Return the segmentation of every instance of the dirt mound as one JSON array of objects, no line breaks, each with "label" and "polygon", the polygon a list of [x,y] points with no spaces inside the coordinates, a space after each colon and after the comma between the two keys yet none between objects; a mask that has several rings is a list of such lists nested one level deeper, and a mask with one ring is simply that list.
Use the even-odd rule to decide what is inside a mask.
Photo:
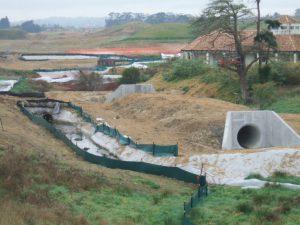
[{"label": "dirt mound", "polygon": [[[247,107],[209,98],[197,98],[186,95],[170,93],[140,94],[132,95],[110,104],[103,104],[105,92],[50,92],[46,95],[51,98],[68,101],[72,102],[83,107],[82,108],[95,118],[102,118],[111,125],[119,129],[122,133],[127,134],[140,143],[153,143],[165,145],[179,143],[180,149],[180,153],[188,156],[190,152],[197,153],[217,153],[221,148],[222,138],[227,111],[249,110]],[[300,132],[300,115],[294,114],[280,114],[296,131]]]},{"label": "dirt mound", "polygon": [[[216,153],[221,147],[222,138],[227,110],[243,110],[247,109],[246,107],[208,98],[194,98],[183,95],[165,94],[135,94],[110,104],[105,104],[93,102],[86,99],[86,101],[81,101],[78,95],[74,99],[74,103],[81,105],[90,114],[95,118],[102,118],[110,124],[140,143],[153,143],[165,145],[178,143],[180,147],[181,153],[185,155],[191,152],[198,153]],[[58,97],[59,94],[54,95],[48,92],[48,97]]]}]

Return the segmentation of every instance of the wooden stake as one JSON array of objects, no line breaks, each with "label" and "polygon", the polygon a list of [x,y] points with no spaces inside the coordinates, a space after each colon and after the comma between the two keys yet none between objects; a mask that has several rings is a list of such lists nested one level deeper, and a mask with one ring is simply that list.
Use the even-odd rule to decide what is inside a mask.
[{"label": "wooden stake", "polygon": [[3,133],[5,131],[4,128],[2,121],[2,119],[0,117],[0,121]]}]

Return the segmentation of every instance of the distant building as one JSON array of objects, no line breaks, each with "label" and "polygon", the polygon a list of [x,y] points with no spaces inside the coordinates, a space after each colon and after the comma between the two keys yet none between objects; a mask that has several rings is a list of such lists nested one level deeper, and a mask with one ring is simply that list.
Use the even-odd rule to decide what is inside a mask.
[{"label": "distant building", "polygon": [[[224,60],[229,57],[225,57],[230,55],[232,59],[236,54],[235,46],[233,37],[227,34],[215,31],[213,32],[199,37],[191,43],[182,49],[183,58],[189,59],[196,58],[203,58],[207,63],[212,65],[220,63],[220,61]],[[293,18],[287,16],[283,16],[280,20],[282,24],[281,28],[274,30],[270,30],[275,34],[278,46],[277,50],[271,53],[271,58],[275,60],[288,61],[297,62],[300,56],[300,30],[298,29],[300,26]],[[252,61],[257,57],[258,57],[258,53],[254,50],[252,50],[254,43],[254,38],[256,35],[256,31],[252,30],[245,30],[242,35],[243,37],[243,44],[246,49],[248,45],[248,53],[246,57],[246,65]],[[232,61],[231,63],[236,63]]]},{"label": "distant building", "polygon": [[295,19],[287,15],[283,15],[279,20],[279,21],[281,24],[281,26],[277,29],[271,29],[271,30],[274,34],[275,35],[300,35],[300,21],[298,21]]}]

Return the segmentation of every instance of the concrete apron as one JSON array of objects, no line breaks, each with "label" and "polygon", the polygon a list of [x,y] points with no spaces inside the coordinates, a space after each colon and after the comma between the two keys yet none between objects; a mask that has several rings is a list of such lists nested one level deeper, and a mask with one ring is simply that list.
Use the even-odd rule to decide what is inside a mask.
[{"label": "concrete apron", "polygon": [[[82,149],[86,149],[90,153],[99,156],[104,156],[125,161],[139,161],[158,165],[178,167],[195,174],[200,174],[203,164],[204,170],[207,174],[209,183],[218,184],[224,184],[249,188],[259,188],[265,185],[266,181],[250,180],[243,179],[252,173],[258,173],[265,177],[269,176],[276,171],[286,172],[296,176],[300,176],[300,150],[294,149],[264,149],[252,151],[239,151],[223,152],[219,154],[195,154],[190,156],[178,157],[157,157],[137,149],[119,144],[117,140],[106,135],[100,132],[96,132],[92,125],[83,121],[74,111],[66,109],[62,109],[60,113],[54,116],[54,120],[57,128],[61,130],[71,141]],[[299,188],[298,186],[286,184],[285,187]],[[39,110],[30,110],[35,113]]]}]

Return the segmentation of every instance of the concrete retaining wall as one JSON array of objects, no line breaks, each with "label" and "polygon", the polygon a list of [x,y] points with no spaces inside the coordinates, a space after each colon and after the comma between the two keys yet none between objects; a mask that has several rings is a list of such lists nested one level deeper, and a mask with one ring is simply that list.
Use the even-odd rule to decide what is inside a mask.
[{"label": "concrete retaining wall", "polygon": [[108,94],[106,97],[106,103],[109,103],[113,101],[127,96],[134,93],[154,93],[155,91],[153,85],[149,84],[131,84],[129,85],[121,85],[117,90],[112,93]]},{"label": "concrete retaining wall", "polygon": [[226,121],[224,134],[222,147],[224,150],[241,149],[251,149],[271,147],[293,147],[300,146],[300,137],[278,114],[272,111],[252,111],[247,112],[228,112]]}]

